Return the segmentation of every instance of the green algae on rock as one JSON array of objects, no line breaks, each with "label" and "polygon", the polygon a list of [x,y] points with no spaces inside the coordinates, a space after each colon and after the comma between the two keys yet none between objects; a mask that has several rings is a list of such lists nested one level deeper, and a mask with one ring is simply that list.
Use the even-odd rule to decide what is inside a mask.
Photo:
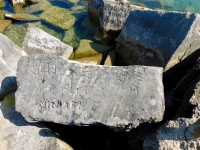
[{"label": "green algae on rock", "polygon": [[10,13],[8,13],[4,15],[8,18],[10,18],[16,20],[27,21],[40,20],[40,18],[33,15],[32,15],[25,13],[18,13],[14,14]]},{"label": "green algae on rock", "polygon": [[12,23],[12,21],[10,20],[0,20],[0,33],[2,33],[6,27]]},{"label": "green algae on rock", "polygon": [[4,13],[3,9],[0,8],[0,20],[3,20],[4,18]]},{"label": "green algae on rock", "polygon": [[19,46],[21,46],[23,42],[27,29],[27,24],[11,24],[4,30],[3,34],[5,35],[16,44]]},{"label": "green algae on rock", "polygon": [[28,13],[36,13],[42,11],[44,11],[50,8],[51,6],[52,8],[52,4],[47,0],[41,0],[37,3],[29,6],[28,11]]},{"label": "green algae on rock", "polygon": [[59,27],[64,30],[67,30],[74,25],[75,21],[75,18],[72,14],[71,16],[71,12],[65,9],[54,6],[50,8],[42,13],[39,17],[44,20],[58,27]]},{"label": "green algae on rock", "polygon": [[0,8],[3,8],[5,4],[4,1],[5,0],[0,0]]},{"label": "green algae on rock", "polygon": [[60,40],[62,40],[64,32],[63,30],[56,28],[58,27],[55,28],[54,26],[50,26],[50,25],[45,23],[41,21],[37,21],[39,22],[28,23],[30,24],[38,28],[39,28],[44,31],[57,38]]},{"label": "green algae on rock", "polygon": [[81,40],[80,43],[79,47],[78,48],[75,52],[75,53],[71,55],[70,59],[78,59],[82,58],[95,56],[103,53],[106,51],[111,49],[111,47],[110,46],[97,43],[93,42],[94,41],[83,39],[85,40]]}]

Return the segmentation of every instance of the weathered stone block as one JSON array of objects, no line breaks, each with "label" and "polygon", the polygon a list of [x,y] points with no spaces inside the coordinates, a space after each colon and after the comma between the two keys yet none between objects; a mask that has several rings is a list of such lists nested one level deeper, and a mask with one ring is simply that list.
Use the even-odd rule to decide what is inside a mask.
[{"label": "weathered stone block", "polygon": [[[199,36],[195,32],[197,31],[193,31],[194,27],[198,21],[199,15],[195,14],[178,12],[152,11],[154,10],[133,10],[129,15],[123,29],[118,38],[118,41],[121,47],[124,47],[125,49],[119,47],[118,52],[121,56],[126,64],[135,64],[148,65],[161,66],[165,66],[172,56],[175,51],[181,51],[181,53],[187,51],[187,53],[196,50],[194,46],[189,47],[193,42],[192,37]],[[179,57],[182,58],[180,54]]]},{"label": "weathered stone block", "polygon": [[103,43],[108,43],[112,40],[118,36],[128,16],[130,11],[136,8],[135,6],[131,6],[123,2],[121,2],[110,0],[90,0],[89,3],[89,16],[94,25],[98,25],[100,28],[100,32],[95,37],[95,39]]},{"label": "weathered stone block", "polygon": [[18,89],[16,93],[16,110],[22,114],[28,121],[45,121],[71,125],[92,125],[103,124],[117,129],[117,127],[135,127],[144,122],[157,122],[162,120],[164,109],[164,103],[162,79],[162,68],[155,67],[135,66],[129,66],[113,67],[83,64],[64,59],[64,58],[51,55],[30,55],[32,56],[23,57],[19,60],[17,75]]},{"label": "weathered stone block", "polygon": [[29,25],[27,31],[26,35],[23,42],[22,47],[27,53],[28,54],[51,54],[66,57],[64,58],[69,58],[69,57],[73,51],[73,49],[72,47],[65,44],[58,39],[49,34],[42,30],[38,28],[31,25]]}]

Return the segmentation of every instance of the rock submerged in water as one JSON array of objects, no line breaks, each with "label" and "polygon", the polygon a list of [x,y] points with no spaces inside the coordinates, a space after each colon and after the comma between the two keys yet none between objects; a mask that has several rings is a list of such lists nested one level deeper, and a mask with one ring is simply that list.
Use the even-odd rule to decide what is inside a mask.
[{"label": "rock submerged in water", "polygon": [[26,54],[51,54],[66,57],[64,58],[69,58],[69,57],[73,51],[73,48],[63,43],[58,39],[54,37],[40,29],[31,25],[29,25],[27,31],[24,41],[22,45],[22,49],[28,53]]},{"label": "rock submerged in water", "polygon": [[75,21],[75,17],[70,13],[71,12],[63,8],[59,8],[59,7],[54,6],[52,7],[51,7],[42,13],[39,17],[45,21],[54,25],[64,30],[67,30],[74,25]]},{"label": "rock submerged in water", "polygon": [[33,15],[32,15],[25,13],[18,13],[14,14],[10,13],[6,13],[5,16],[6,17],[11,19],[25,21],[29,21],[40,20],[40,18]]},{"label": "rock submerged in water", "polygon": [[96,125],[103,124],[115,129],[125,130],[129,127],[130,128],[138,126],[140,123],[149,122],[158,122],[162,120],[164,109],[164,103],[162,79],[162,68],[155,67],[135,66],[110,67],[106,66],[87,65],[64,59],[64,58],[51,55],[30,55],[32,56],[23,57],[19,60],[17,75],[18,89],[15,95],[16,97],[16,110],[22,114],[27,121],[43,121],[52,122],[70,125]]},{"label": "rock submerged in water", "polygon": [[2,33],[6,27],[12,23],[12,21],[10,20],[0,20],[0,33]]}]

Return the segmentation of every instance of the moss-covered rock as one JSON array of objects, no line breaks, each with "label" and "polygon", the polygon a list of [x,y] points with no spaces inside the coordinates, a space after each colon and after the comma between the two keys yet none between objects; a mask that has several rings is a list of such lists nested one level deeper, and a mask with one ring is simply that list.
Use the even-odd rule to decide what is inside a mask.
[{"label": "moss-covered rock", "polygon": [[57,28],[53,26],[50,26],[50,25],[40,21],[32,23],[28,23],[30,24],[38,28],[39,28],[44,31],[59,39],[60,40],[64,39],[63,38],[64,31]]},{"label": "moss-covered rock", "polygon": [[11,40],[16,44],[19,46],[21,46],[23,42],[27,29],[27,24],[11,24],[4,30],[3,34],[4,34]]},{"label": "moss-covered rock", "polygon": [[97,31],[97,27],[93,26],[90,22],[90,20],[88,16],[82,21],[81,26],[83,27],[90,30],[91,32],[95,34]]},{"label": "moss-covered rock", "polygon": [[79,32],[73,27],[71,28],[67,31],[66,31],[63,39],[62,42],[71,46],[75,49],[78,48],[80,40],[80,39],[77,35],[76,37],[76,32]]},{"label": "moss-covered rock", "polygon": [[30,13],[35,13],[47,10],[48,9],[53,6],[52,5],[48,0],[40,0],[39,2],[29,6],[28,10],[26,10]]},{"label": "moss-covered rock", "polygon": [[80,58],[81,59],[76,59],[74,60],[82,63],[97,65],[101,65],[100,64],[102,60],[102,54],[98,54],[98,55],[90,57]]},{"label": "moss-covered rock", "polygon": [[55,7],[52,7],[42,13],[39,17],[44,20],[62,29],[67,30],[74,25],[75,21],[75,18],[72,14],[71,16],[71,12],[65,9],[54,6]]},{"label": "moss-covered rock", "polygon": [[3,20],[4,18],[4,13],[3,9],[0,8],[0,20]]},{"label": "moss-covered rock", "polygon": [[12,21],[10,20],[0,20],[0,33],[2,33],[6,27],[12,23]]},{"label": "moss-covered rock", "polygon": [[4,1],[5,0],[0,0],[0,8],[3,8],[5,4]]},{"label": "moss-covered rock", "polygon": [[75,52],[75,53],[70,56],[70,59],[78,59],[82,58],[95,56],[103,53],[111,48],[110,46],[105,45],[93,42],[89,40],[83,39],[85,40],[81,40],[80,43],[80,44],[78,48]]}]

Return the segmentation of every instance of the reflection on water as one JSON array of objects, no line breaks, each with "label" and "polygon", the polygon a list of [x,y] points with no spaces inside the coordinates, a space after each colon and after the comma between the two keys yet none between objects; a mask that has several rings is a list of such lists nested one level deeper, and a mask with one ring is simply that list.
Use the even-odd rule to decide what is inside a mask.
[{"label": "reflection on water", "polygon": [[[44,12],[50,8],[54,6],[61,8],[63,8],[68,11],[75,17],[74,24],[71,28],[67,29],[63,29],[58,27],[56,23],[52,25],[51,21],[49,22],[44,19],[42,19],[39,21],[13,21],[13,23],[7,27],[3,33],[7,36],[18,45],[21,46],[26,33],[27,28],[28,24],[31,24],[41,29],[59,39],[65,43],[69,45],[74,47],[75,50],[78,46],[81,39],[88,39],[93,40],[94,33],[89,29],[82,26],[81,25],[81,24],[86,18],[88,14],[87,9],[88,2],[85,0],[40,0],[31,5],[27,4],[27,6],[21,9],[20,12],[26,13],[34,15],[38,17]],[[12,6],[9,2],[9,0],[5,0],[4,14],[5,13],[15,13],[15,11]],[[62,14],[56,14],[56,12],[52,12],[53,15],[57,15],[58,16]],[[61,22],[62,24],[62,20],[58,20]]]},{"label": "reflection on water", "polygon": [[200,13],[200,1],[198,0],[128,0],[128,1],[133,3],[134,4],[142,6],[144,6],[154,9],[173,10],[180,11],[185,11],[197,13]]}]

